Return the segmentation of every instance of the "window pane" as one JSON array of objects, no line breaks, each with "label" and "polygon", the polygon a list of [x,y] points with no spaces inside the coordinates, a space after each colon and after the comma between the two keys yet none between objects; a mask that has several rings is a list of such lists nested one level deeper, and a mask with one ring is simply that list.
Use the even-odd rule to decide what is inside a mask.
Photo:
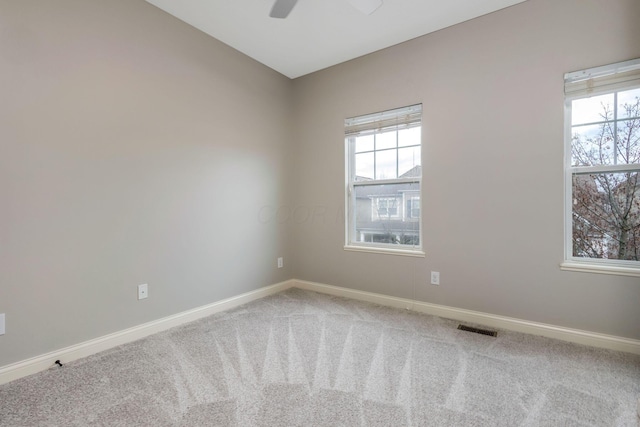
[{"label": "window pane", "polygon": [[413,145],[421,145],[421,127],[413,127],[408,129],[403,129],[398,132],[398,146],[403,147]]},{"label": "window pane", "polygon": [[394,218],[398,216],[399,210],[398,206],[402,200],[398,197],[385,196],[383,197],[372,197],[372,220],[381,220]]},{"label": "window pane", "polygon": [[355,154],[355,172],[356,176],[354,177],[356,181],[371,180],[374,178],[374,152],[368,153]]},{"label": "window pane", "polygon": [[417,196],[411,196],[407,193],[405,193],[406,202],[405,217],[406,220],[415,220],[419,219],[420,215],[420,199],[419,195]]},{"label": "window pane", "polygon": [[577,126],[572,128],[572,166],[609,165],[614,164],[614,154],[613,123],[605,123],[600,125]]},{"label": "window pane", "polygon": [[412,177],[421,176],[421,168],[419,167],[421,164],[421,147],[410,147],[408,148],[402,148],[398,150],[398,173],[399,177]]},{"label": "window pane", "polygon": [[[392,244],[419,245],[419,221],[417,216],[409,220],[405,220],[403,201],[403,194],[409,192],[419,195],[419,183],[404,184],[370,185],[354,186],[355,200],[355,229],[354,242],[374,242]],[[411,214],[419,215],[419,197],[414,197],[417,201]]]},{"label": "window pane", "polygon": [[618,95],[618,118],[625,118],[640,117],[640,88],[636,88],[631,90],[619,92]]},{"label": "window pane", "polygon": [[638,177],[639,172],[633,172],[581,175],[574,175],[572,185],[573,209],[573,227],[572,231],[573,243],[573,256],[603,259],[640,260],[640,190]]},{"label": "window pane", "polygon": [[377,151],[375,152],[376,158],[375,179],[393,179],[397,178],[397,150],[393,149],[391,150]]},{"label": "window pane", "polygon": [[634,119],[624,120],[617,122],[617,127],[618,135],[617,144],[618,164],[640,164],[640,118],[636,118]]},{"label": "window pane", "polygon": [[380,133],[376,134],[376,150],[386,149],[391,148],[395,148],[396,144],[397,132],[395,131],[387,131],[389,132]]},{"label": "window pane", "polygon": [[613,93],[576,100],[572,101],[572,125],[598,122],[612,119],[613,111],[614,97]]},{"label": "window pane", "polygon": [[374,151],[374,136],[372,133],[371,135],[361,136],[356,137],[355,144],[355,152],[357,153],[365,151]]},{"label": "window pane", "polygon": [[[367,243],[381,248],[391,244],[403,245],[407,249],[416,250],[420,247],[419,234],[421,209],[420,205],[421,145],[420,118],[421,104],[405,108],[345,119],[345,140],[348,150],[347,169],[349,184],[347,188],[348,211],[347,220],[347,244]],[[352,132],[367,132],[354,136]],[[401,182],[413,179],[419,182]],[[385,185],[379,184],[384,179]]]}]

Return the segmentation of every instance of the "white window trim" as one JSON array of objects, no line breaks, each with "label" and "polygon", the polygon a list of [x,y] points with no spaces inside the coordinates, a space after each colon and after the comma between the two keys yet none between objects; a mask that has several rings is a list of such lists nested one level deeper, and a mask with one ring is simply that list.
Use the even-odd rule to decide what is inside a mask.
[{"label": "white window trim", "polygon": [[[573,256],[573,206],[572,191],[573,173],[581,173],[622,172],[640,169],[640,165],[634,164],[628,164],[607,166],[575,167],[571,166],[572,141],[571,137],[572,127],[571,107],[574,100],[606,93],[612,93],[634,85],[630,82],[637,81],[640,64],[640,59],[565,74],[564,134],[564,168],[565,172],[564,231],[565,260],[560,264],[560,269],[568,271],[640,277],[640,261],[615,260],[577,257]],[[616,78],[615,73],[620,73],[621,78]]]},{"label": "white window trim", "polygon": [[[354,186],[350,179],[350,172],[355,169],[355,157],[351,150],[352,144],[345,139],[345,241],[344,250],[347,251],[367,253],[393,255],[415,257],[425,257],[425,253],[423,250],[423,233],[422,214],[423,210],[421,205],[419,223],[419,245],[412,247],[408,245],[396,245],[380,243],[354,242],[355,224],[355,220],[356,210],[354,204],[355,200],[350,196],[354,190]],[[419,192],[421,203],[423,199],[422,194],[422,177],[414,177],[412,178],[385,180],[376,180],[369,182],[358,182],[358,186],[371,185],[379,185],[387,183],[416,182],[420,183],[420,188]],[[422,149],[424,135],[421,131],[421,141],[420,146]],[[417,107],[419,105],[422,111],[422,104],[416,104],[405,108]],[[382,113],[386,113],[394,110],[389,110]],[[381,113],[375,113],[370,116],[376,115]],[[422,128],[422,119],[420,125]]]},{"label": "white window trim", "polygon": [[[560,264],[561,270],[567,271],[580,272],[604,274],[617,275],[636,277],[640,277],[640,269],[634,267],[616,266],[610,264],[604,265],[600,265],[594,262],[573,261],[566,261]],[[607,260],[611,262],[615,260]]]},{"label": "white window trim", "polygon": [[388,245],[377,243],[374,245],[363,242],[356,245],[345,245],[343,249],[347,251],[379,254],[396,255],[400,256],[419,257],[424,258],[426,255],[424,251],[420,250],[400,249],[396,249],[397,245]]}]

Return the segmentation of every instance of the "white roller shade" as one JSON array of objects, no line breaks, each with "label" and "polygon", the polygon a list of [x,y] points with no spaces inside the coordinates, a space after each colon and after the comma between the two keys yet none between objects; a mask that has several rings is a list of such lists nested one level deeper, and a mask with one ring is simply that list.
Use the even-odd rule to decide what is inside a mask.
[{"label": "white roller shade", "polygon": [[568,73],[564,75],[565,87],[565,95],[569,97],[577,97],[593,95],[609,92],[613,92],[618,89],[636,85],[640,86],[640,59],[636,59],[627,61],[593,68],[585,70]]}]

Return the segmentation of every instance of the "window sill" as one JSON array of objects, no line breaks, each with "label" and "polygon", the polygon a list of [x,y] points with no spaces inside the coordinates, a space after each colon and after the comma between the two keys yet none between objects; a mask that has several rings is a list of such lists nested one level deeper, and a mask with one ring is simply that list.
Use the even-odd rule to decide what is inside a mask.
[{"label": "window sill", "polygon": [[560,270],[592,273],[605,274],[640,277],[640,268],[606,265],[602,265],[570,261],[566,261],[560,264]]},{"label": "window sill", "polygon": [[426,256],[424,252],[420,250],[401,249],[385,248],[377,247],[345,245],[343,250],[349,251],[371,253],[393,255],[401,256],[418,257],[424,258]]}]

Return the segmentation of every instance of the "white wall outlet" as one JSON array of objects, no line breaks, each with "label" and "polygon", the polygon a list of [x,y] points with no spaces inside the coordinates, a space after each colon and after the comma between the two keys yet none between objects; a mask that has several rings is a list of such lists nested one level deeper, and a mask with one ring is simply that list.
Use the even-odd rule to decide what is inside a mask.
[{"label": "white wall outlet", "polygon": [[431,271],[431,284],[434,285],[439,285],[440,283],[440,273],[435,271]]},{"label": "white wall outlet", "polygon": [[1,314],[0,315],[0,335],[4,335],[5,333],[5,314],[3,313]]},{"label": "white wall outlet", "polygon": [[148,284],[140,284],[142,285],[138,285],[138,300],[144,299],[148,297]]},{"label": "white wall outlet", "polygon": [[279,257],[278,259],[277,257],[277,267],[279,268],[283,268],[283,257]]}]

